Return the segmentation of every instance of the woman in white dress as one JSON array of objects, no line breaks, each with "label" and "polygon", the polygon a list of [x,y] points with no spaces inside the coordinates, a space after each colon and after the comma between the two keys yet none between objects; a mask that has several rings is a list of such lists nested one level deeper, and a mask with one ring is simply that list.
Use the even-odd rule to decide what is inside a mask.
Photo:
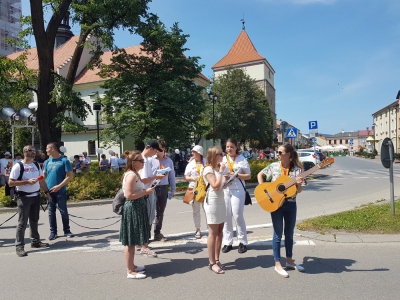
[{"label": "woman in white dress", "polygon": [[207,241],[207,245],[210,264],[209,265],[210,270],[218,274],[225,274],[225,267],[220,263],[219,258],[222,242],[224,222],[226,221],[226,208],[224,198],[223,185],[225,180],[223,174],[227,166],[221,164],[223,156],[221,147],[211,147],[207,153],[207,160],[208,164],[204,169],[203,173],[204,179],[208,187],[207,194],[204,205],[209,232]]}]

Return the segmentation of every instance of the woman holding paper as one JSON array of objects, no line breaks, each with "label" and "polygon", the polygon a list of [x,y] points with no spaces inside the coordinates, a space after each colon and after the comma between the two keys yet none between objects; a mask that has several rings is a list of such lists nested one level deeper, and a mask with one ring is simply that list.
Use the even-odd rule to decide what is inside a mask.
[{"label": "woman holding paper", "polygon": [[227,220],[224,225],[223,232],[223,245],[222,252],[226,253],[233,249],[233,229],[232,216],[235,220],[237,229],[237,237],[239,244],[238,253],[245,253],[247,250],[247,246],[248,242],[247,239],[246,224],[244,218],[244,207],[245,199],[244,180],[248,180],[251,178],[251,174],[249,165],[245,157],[239,154],[237,140],[233,138],[229,138],[226,143],[226,152],[227,154],[223,159],[222,163],[225,164],[229,173],[224,177],[229,178],[234,174],[237,173],[235,178],[230,186],[224,189],[224,194],[226,209]]},{"label": "woman holding paper", "polygon": [[[205,165],[206,165],[206,161],[203,157],[203,148],[197,144],[192,150],[192,154],[193,158],[186,167],[184,174],[184,179],[189,182],[188,188],[194,188],[197,180],[202,173]],[[194,225],[196,229],[195,238],[200,239],[201,237],[201,217],[200,212],[203,207],[203,203],[198,202],[193,200],[192,204]]]},{"label": "woman holding paper", "polygon": [[222,153],[222,149],[218,147],[211,147],[207,153],[207,160],[209,164],[204,169],[203,174],[205,182],[209,186],[204,205],[209,232],[207,241],[207,245],[210,265],[209,263],[209,269],[218,274],[225,274],[225,267],[220,263],[219,259],[221,248],[223,233],[222,234],[224,223],[226,220],[226,210],[224,198],[223,186],[225,179],[223,174],[226,168],[226,165],[221,164],[223,155]]}]

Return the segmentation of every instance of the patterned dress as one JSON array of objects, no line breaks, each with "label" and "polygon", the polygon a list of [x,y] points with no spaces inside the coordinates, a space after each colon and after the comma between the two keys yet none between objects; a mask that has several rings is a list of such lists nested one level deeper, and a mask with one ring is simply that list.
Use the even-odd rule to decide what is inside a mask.
[{"label": "patterned dress", "polygon": [[[149,222],[147,208],[147,195],[138,199],[125,201],[121,222],[120,233],[120,241],[124,246],[128,246],[141,245],[148,243],[151,236],[150,232],[151,228]],[[144,190],[144,185],[139,179],[136,183],[136,185],[134,193],[140,192]],[[125,173],[122,186],[125,195],[125,181],[127,175],[133,173],[132,171]]]}]

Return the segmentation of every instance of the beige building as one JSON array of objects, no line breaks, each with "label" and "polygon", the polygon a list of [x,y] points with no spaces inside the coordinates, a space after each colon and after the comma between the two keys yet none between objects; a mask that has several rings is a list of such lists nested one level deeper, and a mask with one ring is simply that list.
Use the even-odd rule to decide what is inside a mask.
[{"label": "beige building", "polygon": [[276,113],[274,79],[275,71],[265,57],[261,56],[257,51],[244,28],[241,32],[227,54],[212,67],[215,78],[226,73],[228,68],[241,69],[248,75],[256,81],[259,86],[264,92],[268,100],[273,120],[274,127],[276,123]]},{"label": "beige building", "polygon": [[372,114],[373,118],[373,123],[375,135],[375,147],[379,154],[382,145],[382,141],[387,137],[391,139],[393,143],[394,151],[396,153],[400,152],[400,143],[399,139],[400,135],[400,131],[399,106],[399,100],[396,101],[383,108]]}]

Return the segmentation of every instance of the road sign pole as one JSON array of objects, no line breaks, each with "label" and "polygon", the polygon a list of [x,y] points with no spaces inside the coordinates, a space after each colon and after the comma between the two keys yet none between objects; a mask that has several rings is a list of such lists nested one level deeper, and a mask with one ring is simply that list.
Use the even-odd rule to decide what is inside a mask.
[{"label": "road sign pole", "polygon": [[393,143],[392,142],[391,140],[388,141],[389,147],[389,152],[390,166],[389,170],[390,178],[390,188],[391,206],[392,214],[395,215],[395,211],[394,196],[394,189],[393,170],[393,160],[394,162],[393,155],[394,157],[393,150],[393,146],[389,146]]}]

